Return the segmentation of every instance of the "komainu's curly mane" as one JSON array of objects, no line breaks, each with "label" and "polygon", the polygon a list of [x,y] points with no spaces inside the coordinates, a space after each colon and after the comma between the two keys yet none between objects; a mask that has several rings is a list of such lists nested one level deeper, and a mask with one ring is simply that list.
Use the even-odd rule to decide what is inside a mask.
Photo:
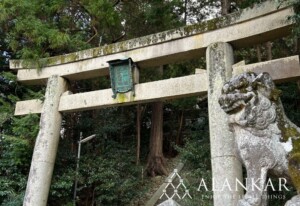
[{"label": "komainu's curly mane", "polygon": [[[248,178],[260,179],[261,190],[257,189],[249,188],[244,198],[240,200],[238,205],[243,206],[258,206],[267,205],[267,201],[264,197],[264,190],[267,174],[270,173],[287,178],[293,183],[299,194],[300,190],[300,129],[289,120],[285,114],[279,97],[281,92],[276,88],[269,73],[262,73],[258,75],[250,72],[232,78],[229,82],[225,83],[222,89],[222,94],[219,98],[219,103],[221,107],[228,115],[228,122],[231,130],[235,136],[237,153],[247,170]],[[293,205],[300,206],[300,196],[298,195],[286,203],[286,205]]]}]

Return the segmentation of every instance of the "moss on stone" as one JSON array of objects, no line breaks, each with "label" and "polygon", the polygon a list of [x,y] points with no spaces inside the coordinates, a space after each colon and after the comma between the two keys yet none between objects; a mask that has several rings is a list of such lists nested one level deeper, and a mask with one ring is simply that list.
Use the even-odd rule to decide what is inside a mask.
[{"label": "moss on stone", "polygon": [[[292,127],[292,126],[287,124],[284,122],[283,122],[279,124],[279,128],[281,131],[284,142],[288,141],[289,138],[293,138],[294,139],[299,138],[300,140],[300,135],[296,128]],[[300,147],[298,148],[300,149]],[[298,151],[300,152],[300,150]]]},{"label": "moss on stone", "polygon": [[100,47],[99,47],[92,49],[92,53],[93,57],[95,57],[99,55],[100,51]]},{"label": "moss on stone", "polygon": [[288,168],[291,179],[294,186],[297,190],[298,193],[300,193],[300,152],[297,153],[293,154],[292,154],[289,159],[289,164]]},{"label": "moss on stone", "polygon": [[118,102],[119,103],[123,103],[127,100],[126,95],[122,93],[118,93],[116,97],[116,99]]},{"label": "moss on stone", "polygon": [[280,96],[281,96],[282,91],[278,89],[277,90],[276,88],[272,90],[271,93],[271,97],[272,99],[270,100],[278,101]]},{"label": "moss on stone", "polygon": [[[299,138],[293,138],[292,145],[293,143],[293,149],[291,153],[294,154],[300,154],[300,136],[297,137]],[[300,161],[299,162],[300,164]]]},{"label": "moss on stone", "polygon": [[284,118],[286,118],[284,114],[284,112],[279,99],[279,94],[274,94],[273,97],[275,100],[274,95],[278,96],[277,100],[275,101],[277,105],[277,118],[278,126],[281,132],[282,140],[284,142],[288,141],[290,137],[291,139],[292,137],[292,150],[289,154],[288,163],[288,172],[291,178],[293,184],[296,189],[297,189],[298,193],[300,192],[300,134],[296,127],[295,126],[290,124],[291,123]]},{"label": "moss on stone", "polygon": [[[290,124],[289,122],[285,120],[285,117],[283,113],[285,111],[281,111],[281,107],[278,107],[277,105],[277,116],[278,128],[280,129],[282,138],[281,141],[286,142],[290,139],[288,138],[292,138],[292,142],[293,148],[291,152],[290,153],[291,155],[298,154],[300,155],[300,133],[295,126]],[[279,104],[278,102],[277,104]],[[300,164],[300,161],[299,162]]]},{"label": "moss on stone", "polygon": [[102,48],[102,53],[103,55],[107,55],[113,53],[113,49],[114,49],[113,45],[107,45]]},{"label": "moss on stone", "polygon": [[41,66],[42,64],[42,67],[51,66],[49,65],[63,64],[65,63],[77,61],[79,58],[78,54],[74,52],[75,53],[72,53],[65,55],[56,56],[48,58],[40,59],[39,62]]},{"label": "moss on stone", "polygon": [[122,103],[131,102],[135,101],[135,95],[133,91],[130,91],[126,93],[117,93],[116,96],[115,101],[118,103]]},{"label": "moss on stone", "polygon": [[118,50],[121,51],[126,50],[127,46],[127,43],[124,41],[119,43],[119,47]]}]

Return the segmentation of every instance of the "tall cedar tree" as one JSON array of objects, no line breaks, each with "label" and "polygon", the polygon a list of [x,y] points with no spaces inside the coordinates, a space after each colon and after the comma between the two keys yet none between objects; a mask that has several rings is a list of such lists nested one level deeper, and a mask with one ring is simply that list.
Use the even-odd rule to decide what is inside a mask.
[{"label": "tall cedar tree", "polygon": [[[148,156],[147,169],[147,173],[151,176],[162,175],[166,175],[167,173],[166,169],[165,168],[165,161],[163,153],[163,101],[159,101],[157,102],[152,103],[152,111],[150,141],[150,145],[149,149],[150,151]],[[160,67],[159,67],[157,72],[162,78],[163,72],[163,66],[162,66]]]}]

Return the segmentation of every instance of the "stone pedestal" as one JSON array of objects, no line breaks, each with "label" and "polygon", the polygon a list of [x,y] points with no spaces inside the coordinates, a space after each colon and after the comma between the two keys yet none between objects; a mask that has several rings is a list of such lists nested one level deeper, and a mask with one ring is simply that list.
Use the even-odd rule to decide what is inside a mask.
[{"label": "stone pedestal", "polygon": [[225,113],[221,108],[218,102],[218,99],[221,94],[221,90],[224,83],[230,79],[232,74],[233,56],[233,51],[231,46],[227,43],[212,43],[207,49],[206,54],[208,77],[208,99],[209,117],[210,139],[211,150],[212,172],[214,185],[214,205],[217,206],[222,205],[235,206],[242,195],[242,191],[240,187],[236,188],[236,180],[242,181],[242,169],[241,164],[237,158],[234,148],[234,139],[233,135],[229,130],[227,123],[227,117]]},{"label": "stone pedestal", "polygon": [[67,87],[64,79],[55,75],[49,78],[46,91],[44,103],[40,120],[40,129],[36,141],[30,169],[24,201],[22,206],[46,206],[52,177],[53,170],[55,162],[59,140],[62,119],[61,115],[58,111],[60,97],[64,91],[65,92]]}]

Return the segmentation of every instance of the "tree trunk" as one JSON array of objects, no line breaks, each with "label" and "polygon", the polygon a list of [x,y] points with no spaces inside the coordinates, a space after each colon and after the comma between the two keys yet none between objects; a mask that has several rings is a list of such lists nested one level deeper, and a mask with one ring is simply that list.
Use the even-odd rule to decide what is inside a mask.
[{"label": "tree trunk", "polygon": [[298,39],[296,36],[294,39],[294,48],[293,49],[295,54],[298,54]]},{"label": "tree trunk", "polygon": [[[123,141],[124,137],[123,132],[124,128],[122,127],[121,127],[119,136],[120,138],[120,143],[123,144]],[[121,116],[123,119],[124,115],[124,107],[121,107]]]},{"label": "tree trunk", "polygon": [[[295,38],[294,48],[294,52],[296,55],[300,55],[300,42],[299,44],[300,38]],[[299,95],[300,93],[300,80],[298,80],[297,82],[298,90]]]},{"label": "tree trunk", "polygon": [[157,175],[166,175],[167,173],[166,169],[165,168],[165,160],[163,154],[163,106],[163,102],[156,102],[152,103],[152,112],[151,127],[150,148],[150,152],[148,158],[147,168],[146,169],[148,174],[153,177]]},{"label": "tree trunk", "polygon": [[181,138],[180,138],[181,136],[184,119],[184,112],[182,109],[181,114],[179,120],[179,126],[176,138],[176,145],[181,145]]},{"label": "tree trunk", "polygon": [[229,0],[221,0],[221,13],[222,15],[226,15],[230,13],[230,5],[231,1]]},{"label": "tree trunk", "polygon": [[261,62],[262,60],[261,50],[260,49],[260,45],[256,45],[257,56],[258,62]]},{"label": "tree trunk", "polygon": [[141,107],[139,103],[137,106],[137,126],[136,124],[137,130],[136,129],[137,133],[137,141],[136,156],[136,165],[138,165],[140,161],[140,138],[141,122]]},{"label": "tree trunk", "polygon": [[185,11],[184,18],[185,25],[187,25],[187,16],[188,14],[187,5],[188,1],[187,3],[188,0],[185,0],[184,7]]},{"label": "tree trunk", "polygon": [[272,60],[272,44],[269,40],[267,43],[266,41],[267,55],[267,60]]},{"label": "tree trunk", "polygon": [[299,41],[300,43],[300,38],[297,38],[296,43],[297,48],[296,53],[298,55],[300,55],[300,45]]},{"label": "tree trunk", "polygon": [[[165,168],[165,161],[163,153],[163,102],[156,102],[152,103],[152,112],[151,125],[150,148],[146,170],[149,175],[153,177],[157,175],[166,175],[167,173],[166,169]],[[163,77],[163,66],[160,66],[157,72],[159,77]]]}]

